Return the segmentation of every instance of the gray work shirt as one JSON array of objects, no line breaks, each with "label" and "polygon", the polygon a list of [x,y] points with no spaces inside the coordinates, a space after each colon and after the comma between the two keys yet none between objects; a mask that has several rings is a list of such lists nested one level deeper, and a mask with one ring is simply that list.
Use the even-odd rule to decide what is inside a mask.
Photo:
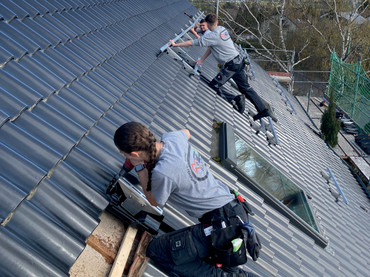
[{"label": "gray work shirt", "polygon": [[152,191],[158,204],[163,206],[167,201],[184,210],[191,216],[199,218],[205,213],[221,207],[233,200],[235,196],[230,193],[229,188],[220,181],[214,178],[198,151],[189,144],[187,134],[182,131],[177,131],[164,134],[161,139],[165,143],[160,153],[155,167],[152,172]]},{"label": "gray work shirt", "polygon": [[230,61],[239,55],[239,52],[235,48],[234,43],[231,38],[227,30],[223,26],[219,26],[205,36],[201,36],[201,37],[192,41],[193,45],[196,46],[206,47],[210,47],[211,52],[218,63],[222,65]]}]

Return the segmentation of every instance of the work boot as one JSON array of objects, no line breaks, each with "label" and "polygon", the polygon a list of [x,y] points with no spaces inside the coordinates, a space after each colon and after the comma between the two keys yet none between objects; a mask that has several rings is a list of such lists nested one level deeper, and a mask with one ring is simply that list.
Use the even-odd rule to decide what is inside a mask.
[{"label": "work boot", "polygon": [[261,118],[270,116],[269,113],[268,109],[264,109],[264,110],[260,112],[253,116],[253,120],[255,121],[261,119]]},{"label": "work boot", "polygon": [[235,101],[237,108],[238,112],[242,114],[244,113],[245,109],[245,96],[243,95],[240,95],[236,96],[233,100]]}]

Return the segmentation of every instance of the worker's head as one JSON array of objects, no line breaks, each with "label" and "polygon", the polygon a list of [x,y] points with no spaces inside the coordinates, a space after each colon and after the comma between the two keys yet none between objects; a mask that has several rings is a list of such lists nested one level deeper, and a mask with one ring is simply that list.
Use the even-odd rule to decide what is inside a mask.
[{"label": "worker's head", "polygon": [[207,21],[206,23],[205,19],[202,19],[201,21],[200,19],[200,23],[199,27],[202,32],[204,32],[208,30]]},{"label": "worker's head", "polygon": [[124,124],[115,131],[114,138],[114,142],[119,151],[127,158],[133,161],[136,160],[143,160],[150,162],[154,162],[156,155],[156,141],[155,136],[151,133],[147,127],[142,124],[138,122],[129,122]]},{"label": "worker's head", "polygon": [[206,24],[207,22],[208,29],[210,29],[212,31],[216,28],[218,24],[217,15],[215,14],[208,14],[205,18]]}]

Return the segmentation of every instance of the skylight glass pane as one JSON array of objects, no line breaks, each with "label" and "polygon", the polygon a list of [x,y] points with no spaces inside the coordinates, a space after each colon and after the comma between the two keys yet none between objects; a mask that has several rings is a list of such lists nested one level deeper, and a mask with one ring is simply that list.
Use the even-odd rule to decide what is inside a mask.
[{"label": "skylight glass pane", "polygon": [[236,156],[237,166],[242,172],[278,200],[306,222],[313,228],[318,231],[315,221],[303,190],[301,189],[285,176],[277,169],[255,151],[242,139],[236,135],[235,136]]}]

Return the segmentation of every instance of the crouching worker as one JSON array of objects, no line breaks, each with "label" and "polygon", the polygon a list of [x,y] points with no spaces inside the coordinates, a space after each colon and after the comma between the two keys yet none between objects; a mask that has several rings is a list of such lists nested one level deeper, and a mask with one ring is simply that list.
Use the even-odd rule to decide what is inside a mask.
[{"label": "crouching worker", "polygon": [[160,141],[156,141],[155,137],[146,126],[136,122],[130,122],[123,125],[116,130],[114,137],[114,143],[122,154],[134,165],[144,192],[151,204],[163,206],[168,202],[184,210],[191,216],[198,218],[201,223],[154,238],[150,243],[147,249],[147,256],[166,272],[170,272],[174,276],[256,276],[237,267],[237,265],[243,264],[247,261],[246,250],[255,261],[259,256],[260,243],[253,227],[249,222],[247,209],[229,189],[225,184],[214,178],[199,153],[188,142],[191,133],[185,129],[179,131],[166,133],[162,136]]}]

